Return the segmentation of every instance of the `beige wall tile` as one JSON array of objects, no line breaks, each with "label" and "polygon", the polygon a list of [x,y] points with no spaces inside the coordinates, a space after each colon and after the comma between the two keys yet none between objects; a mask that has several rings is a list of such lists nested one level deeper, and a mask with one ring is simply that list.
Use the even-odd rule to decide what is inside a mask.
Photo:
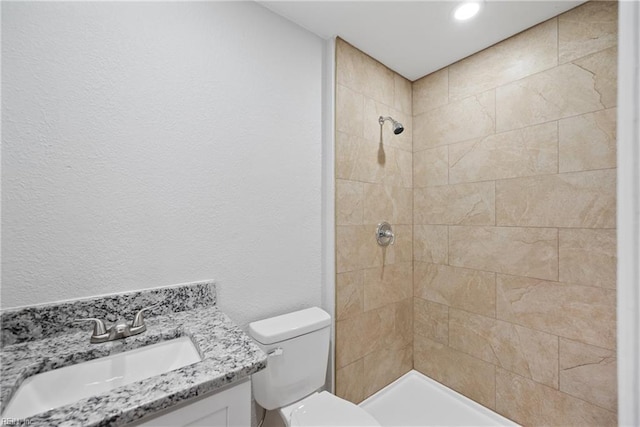
[{"label": "beige wall tile", "polygon": [[336,395],[355,404],[359,404],[364,398],[364,359],[360,359],[355,362],[340,369],[336,370]]},{"label": "beige wall tile", "polygon": [[617,367],[615,351],[600,348],[561,338],[560,343],[560,390],[614,412],[617,411]]},{"label": "beige wall tile", "polygon": [[399,149],[396,149],[396,159],[395,159],[398,169],[400,173],[401,181],[398,185],[408,188],[413,188],[413,173],[412,169],[413,163],[413,156],[412,152]]},{"label": "beige wall tile", "polygon": [[364,134],[364,97],[360,94],[344,86],[338,84],[336,87],[336,130],[351,135],[362,137]]},{"label": "beige wall tile", "polygon": [[559,168],[560,172],[578,171],[611,168],[616,167],[616,119],[617,109],[614,108],[565,119],[559,121]]},{"label": "beige wall tile", "polygon": [[410,81],[396,73],[394,73],[394,99],[393,108],[402,112],[408,115],[412,115],[412,84]]},{"label": "beige wall tile", "polygon": [[414,296],[442,304],[489,316],[495,317],[495,273],[458,268],[445,265],[429,264],[414,261]]},{"label": "beige wall tile", "polygon": [[453,102],[423,114],[414,116],[414,124],[413,131],[414,139],[413,144],[416,151],[485,136],[494,133],[496,129],[495,112],[495,89],[460,100]]},{"label": "beige wall tile", "polygon": [[594,83],[594,87],[600,97],[601,103],[607,108],[611,108],[617,106],[617,45],[602,51],[574,61],[573,63],[591,73]]},{"label": "beige wall tile", "polygon": [[444,68],[415,81],[412,86],[413,92],[412,100],[413,104],[412,112],[414,116],[418,115],[442,106],[448,104],[448,68]]},{"label": "beige wall tile", "polygon": [[549,227],[614,228],[616,223],[616,203],[615,194],[616,171],[612,169],[569,173],[536,177],[520,178],[496,182],[496,219],[498,225]]},{"label": "beige wall tile", "polygon": [[359,155],[359,149],[362,138],[344,133],[345,132],[336,132],[336,161],[335,159],[336,175],[336,179],[352,179],[352,173]]},{"label": "beige wall tile", "polygon": [[448,182],[448,151],[447,146],[436,147],[436,148],[419,151],[413,153],[413,179],[414,187],[418,188],[437,185],[446,185]]},{"label": "beige wall tile", "polygon": [[617,266],[616,243],[616,230],[586,229],[559,229],[559,281],[616,289],[616,270]]},{"label": "beige wall tile", "polygon": [[[395,238],[394,244],[386,247],[379,247],[379,249],[382,253],[382,258],[384,265],[390,265],[400,263],[412,262],[413,258],[413,238],[412,227],[409,225],[393,224],[392,226]],[[374,230],[374,235],[377,224],[371,224],[370,229]]]},{"label": "beige wall tile", "polygon": [[[496,109],[497,131],[501,132],[603,109],[608,107],[598,88],[598,81],[608,78],[608,72],[602,76],[594,75],[595,64],[584,65],[566,64],[561,66],[539,73],[500,87],[496,89]],[[603,58],[599,58],[590,61],[597,64]]]},{"label": "beige wall tile", "polygon": [[397,187],[375,184],[364,184],[364,222],[368,224],[377,224],[382,221],[387,221],[393,225],[400,224],[412,225],[412,190],[409,188]]},{"label": "beige wall tile", "polygon": [[449,346],[523,376],[552,387],[558,389],[558,337],[495,319],[451,308],[449,312]]},{"label": "beige wall tile", "polygon": [[362,314],[364,310],[364,270],[358,270],[356,271],[347,272],[337,274],[336,285],[336,319],[341,320]]},{"label": "beige wall tile", "polygon": [[413,291],[413,274],[411,262],[405,262],[377,268],[369,269],[364,270],[364,310],[367,311],[409,298],[411,298]]},{"label": "beige wall tile", "polygon": [[451,226],[449,230],[449,263],[452,265],[489,271],[550,279],[555,280],[558,276],[557,229],[539,228]]},{"label": "beige wall tile", "polygon": [[364,358],[364,398],[368,397],[397,379],[401,376],[410,371],[413,367],[413,345],[408,345],[398,349],[382,349],[371,353]]},{"label": "beige wall tile", "polygon": [[429,187],[414,190],[414,223],[419,224],[455,224],[478,225],[495,225],[495,187],[493,182],[474,183]]},{"label": "beige wall tile", "polygon": [[348,226],[336,226],[336,257],[337,273],[375,267],[382,265],[382,252],[375,239],[375,226],[368,225],[352,225]]},{"label": "beige wall tile", "polygon": [[480,139],[449,145],[449,183],[484,181],[505,178],[510,178],[554,173],[558,172],[558,132],[556,122],[544,124],[488,136]]},{"label": "beige wall tile", "polygon": [[358,138],[356,141],[357,147],[356,151],[352,156],[350,160],[351,164],[351,173],[349,179],[357,181],[373,183],[380,183],[393,186],[398,186],[410,188],[412,185],[412,173],[411,169],[412,159],[412,153],[392,147],[369,142]]},{"label": "beige wall tile", "polygon": [[542,331],[594,345],[611,349],[615,348],[616,342],[616,296],[614,290],[532,279],[498,274],[497,279],[497,318]]},{"label": "beige wall tile", "polygon": [[345,86],[370,98],[374,99],[387,105],[393,105],[394,101],[394,73],[383,65],[377,61],[340,39],[337,40],[336,47],[337,58],[336,67],[336,80],[338,84]]},{"label": "beige wall tile", "polygon": [[443,305],[419,298],[414,298],[414,332],[415,334],[432,340],[439,343],[447,345],[449,340],[448,335],[448,318],[449,308],[447,305]]},{"label": "beige wall tile", "polygon": [[[386,332],[383,336],[382,342],[383,348],[401,348],[413,343],[413,298],[408,298],[406,299],[391,305],[387,306],[380,310],[390,309],[393,314],[393,327],[390,332]],[[376,333],[375,329],[372,333]]]},{"label": "beige wall tile", "polygon": [[496,411],[501,414],[523,425],[574,426],[578,427],[591,426],[617,426],[617,419],[616,414],[558,391],[502,369],[498,368],[496,372]]},{"label": "beige wall tile", "polygon": [[563,14],[558,17],[559,58],[560,62],[564,63],[613,46],[617,44],[617,17],[618,9],[616,1],[609,1],[597,2],[589,1]]},{"label": "beige wall tile", "polygon": [[363,210],[364,205],[363,201],[364,193],[363,183],[343,180],[338,179],[336,182],[336,225],[361,225],[363,222]]},{"label": "beige wall tile", "polygon": [[[409,151],[413,151],[412,136],[412,116],[392,108],[386,104],[381,103],[369,98],[364,98],[364,104],[363,129],[365,140],[378,144],[382,142],[383,146],[388,147],[394,147]],[[398,135],[393,134],[393,127],[391,122],[385,121],[382,127],[382,135],[379,120],[380,116],[386,117],[390,116],[404,126],[404,131]]]},{"label": "beige wall tile", "polygon": [[336,40],[336,83],[354,89],[352,90],[361,91],[361,80],[362,78],[361,71],[364,66],[364,54],[360,51],[338,37]]},{"label": "beige wall tile", "polygon": [[413,308],[412,299],[410,298],[394,304],[390,304],[380,308],[367,311],[355,317],[336,321],[336,368],[341,368],[350,364],[377,350],[384,349],[399,349],[411,344],[413,339]]},{"label": "beige wall tile", "polygon": [[557,19],[551,19],[460,61],[449,66],[449,92],[450,100],[462,99],[468,96],[482,92],[556,66],[558,61],[557,56]]},{"label": "beige wall tile", "polygon": [[414,260],[428,263],[441,264],[448,264],[448,230],[447,226],[439,225],[420,225],[416,224],[413,228],[413,250]]},{"label": "beige wall tile", "polygon": [[495,366],[489,363],[473,357],[421,336],[416,335],[414,339],[414,366],[416,370],[453,389],[491,409],[495,408]]}]

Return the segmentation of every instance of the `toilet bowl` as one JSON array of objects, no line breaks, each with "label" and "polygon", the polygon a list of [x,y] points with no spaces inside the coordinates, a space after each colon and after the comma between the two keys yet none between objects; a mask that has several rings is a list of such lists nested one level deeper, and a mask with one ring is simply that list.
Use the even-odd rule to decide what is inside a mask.
[{"label": "toilet bowl", "polygon": [[261,348],[268,355],[267,368],[251,376],[255,401],[267,410],[277,410],[285,424],[292,427],[323,426],[380,426],[375,418],[358,406],[325,391],[319,391],[324,385],[329,354],[329,349],[331,318],[328,313],[317,307],[306,309],[254,322],[249,325],[249,333]]},{"label": "toilet bowl", "polygon": [[381,426],[375,418],[357,405],[324,391],[318,393],[316,392],[300,401],[286,407],[279,409],[280,415],[288,427],[327,426]]}]

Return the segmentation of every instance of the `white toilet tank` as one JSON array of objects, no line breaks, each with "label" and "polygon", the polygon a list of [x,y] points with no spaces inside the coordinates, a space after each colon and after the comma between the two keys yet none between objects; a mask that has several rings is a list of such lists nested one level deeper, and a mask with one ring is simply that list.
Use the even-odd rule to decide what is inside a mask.
[{"label": "white toilet tank", "polygon": [[255,400],[265,409],[271,410],[288,405],[314,392],[324,385],[329,354],[330,332],[331,319],[328,313],[316,307],[303,310],[251,323],[249,327],[249,333],[265,353],[269,355],[266,368],[252,375],[252,386]]}]

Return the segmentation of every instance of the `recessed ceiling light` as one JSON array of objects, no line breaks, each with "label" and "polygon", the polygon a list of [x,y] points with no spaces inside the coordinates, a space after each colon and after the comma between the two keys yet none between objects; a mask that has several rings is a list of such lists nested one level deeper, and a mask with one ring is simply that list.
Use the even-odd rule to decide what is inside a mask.
[{"label": "recessed ceiling light", "polygon": [[465,2],[461,4],[455,9],[454,14],[454,18],[461,21],[470,19],[478,13],[480,9],[480,2],[472,1],[474,2]]}]

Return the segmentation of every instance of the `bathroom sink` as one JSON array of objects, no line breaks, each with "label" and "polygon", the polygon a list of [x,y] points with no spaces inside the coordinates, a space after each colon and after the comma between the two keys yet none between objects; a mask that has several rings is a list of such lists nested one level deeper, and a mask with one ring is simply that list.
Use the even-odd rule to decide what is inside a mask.
[{"label": "bathroom sink", "polygon": [[202,360],[190,337],[181,337],[176,339],[166,341],[136,349],[38,374],[28,378],[23,382],[8,404],[2,415],[3,418],[25,418],[55,408],[67,405],[84,398],[104,393],[122,386],[184,367]]}]

